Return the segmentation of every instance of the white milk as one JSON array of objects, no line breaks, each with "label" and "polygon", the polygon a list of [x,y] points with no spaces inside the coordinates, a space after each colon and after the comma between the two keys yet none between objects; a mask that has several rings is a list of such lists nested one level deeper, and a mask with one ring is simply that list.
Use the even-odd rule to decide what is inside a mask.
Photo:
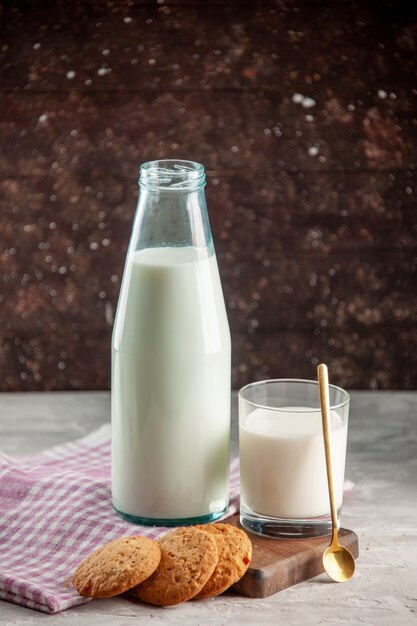
[{"label": "white milk", "polygon": [[[249,414],[244,426],[240,425],[241,499],[243,504],[256,513],[276,517],[290,519],[300,519],[317,517],[330,513],[321,416],[320,411],[312,411],[302,407],[297,407],[297,414],[285,410],[275,411],[258,408]],[[336,502],[337,509],[342,505],[347,435],[347,423],[343,424],[339,415],[331,410],[332,436],[332,454]]]},{"label": "white milk", "polygon": [[209,257],[206,251],[190,247],[160,247],[131,253],[123,281],[113,338],[112,407],[112,484],[113,504],[119,511],[141,517],[174,519],[201,516],[221,511],[228,504],[228,477],[230,422],[230,335],[215,254]]}]

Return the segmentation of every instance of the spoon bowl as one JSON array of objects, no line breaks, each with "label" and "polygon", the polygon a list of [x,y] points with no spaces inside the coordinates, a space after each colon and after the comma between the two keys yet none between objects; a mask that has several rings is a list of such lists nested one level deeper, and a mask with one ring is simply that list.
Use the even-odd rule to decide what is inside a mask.
[{"label": "spoon bowl", "polygon": [[352,553],[338,543],[337,511],[335,501],[331,446],[330,406],[328,384],[328,372],[326,364],[320,364],[317,369],[319,386],[321,410],[322,414],[323,432],[330,504],[332,521],[332,541],[328,548],[324,551],[322,559],[324,569],[330,578],[336,582],[346,582],[352,578],[355,570],[355,563]]},{"label": "spoon bowl", "polygon": [[345,582],[349,580],[353,577],[355,570],[355,563],[354,558],[349,550],[338,544],[334,547],[332,543],[324,552],[322,559],[324,568],[329,577],[336,582]]}]

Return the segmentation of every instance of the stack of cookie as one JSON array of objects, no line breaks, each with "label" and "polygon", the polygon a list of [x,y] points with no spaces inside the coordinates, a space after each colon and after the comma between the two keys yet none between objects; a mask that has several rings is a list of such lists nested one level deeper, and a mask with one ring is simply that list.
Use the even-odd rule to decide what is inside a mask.
[{"label": "stack of cookie", "polygon": [[248,568],[251,561],[252,549],[251,541],[245,532],[229,524],[217,523],[217,524],[178,528],[157,541],[142,536],[123,537],[106,544],[87,557],[76,570],[73,579],[74,584],[80,594],[90,597],[102,598],[117,595],[129,590],[142,600],[150,604],[161,606],[175,605],[191,599],[202,599],[219,595],[240,579]]}]

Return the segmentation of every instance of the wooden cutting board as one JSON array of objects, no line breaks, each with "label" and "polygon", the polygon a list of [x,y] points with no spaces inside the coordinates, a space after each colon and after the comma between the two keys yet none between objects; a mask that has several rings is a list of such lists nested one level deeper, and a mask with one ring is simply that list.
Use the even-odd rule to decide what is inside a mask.
[{"label": "wooden cutting board", "polygon": [[[233,591],[249,597],[264,598],[284,589],[323,573],[322,556],[323,552],[330,542],[330,536],[307,539],[288,539],[282,540],[267,538],[247,533],[252,542],[253,553],[250,567],[241,580],[232,587]],[[346,529],[339,529],[339,542],[350,550],[356,559],[359,553],[358,538],[353,531]],[[226,521],[240,528],[239,515],[235,515]]]}]

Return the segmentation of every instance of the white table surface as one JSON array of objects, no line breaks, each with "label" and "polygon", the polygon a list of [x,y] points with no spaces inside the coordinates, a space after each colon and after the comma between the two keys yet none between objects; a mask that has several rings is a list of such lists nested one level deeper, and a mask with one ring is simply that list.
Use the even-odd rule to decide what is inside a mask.
[{"label": "white table surface", "polygon": [[[0,623],[10,626],[35,624],[62,625],[121,626],[143,624],[177,624],[193,626],[206,624],[234,626],[277,624],[288,626],[324,625],[337,626],[344,624],[359,626],[377,625],[400,626],[417,623],[417,392],[352,392],[346,477],[355,482],[355,490],[344,498],[343,525],[354,530],[359,535],[360,552],[355,578],[347,584],[330,583],[324,575],[264,599],[249,599],[230,594],[204,601],[187,603],[171,608],[156,608],[132,603],[122,598],[94,601],[53,616],[0,601]],[[57,392],[38,393],[0,394],[0,451],[16,457],[85,435],[109,420],[109,394],[105,392]],[[234,400],[233,423],[233,452],[237,451],[236,397]]]}]

